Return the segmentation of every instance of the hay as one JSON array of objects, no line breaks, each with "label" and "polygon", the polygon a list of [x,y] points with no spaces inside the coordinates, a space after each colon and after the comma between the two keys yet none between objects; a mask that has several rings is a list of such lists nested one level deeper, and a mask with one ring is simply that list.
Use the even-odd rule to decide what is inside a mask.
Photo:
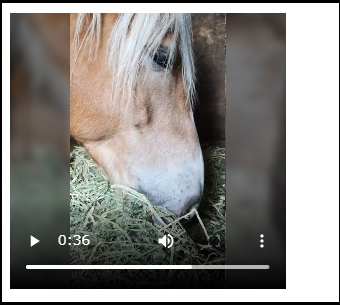
[{"label": "hay", "polygon": [[[143,264],[224,264],[224,247],[225,221],[225,178],[224,149],[207,147],[203,149],[205,160],[205,187],[203,199],[199,211],[195,211],[198,220],[192,222],[185,226],[169,211],[163,207],[153,206],[145,196],[125,186],[119,185],[111,185],[105,176],[87,154],[83,147],[75,147],[71,153],[70,172],[70,217],[71,235],[88,235],[91,242],[89,246],[71,246],[71,264]],[[167,249],[158,243],[158,239],[167,233],[172,234],[175,242],[173,248]],[[76,276],[76,280],[85,275],[83,274]],[[120,275],[116,273],[116,280]],[[144,277],[141,281],[148,281]]]}]

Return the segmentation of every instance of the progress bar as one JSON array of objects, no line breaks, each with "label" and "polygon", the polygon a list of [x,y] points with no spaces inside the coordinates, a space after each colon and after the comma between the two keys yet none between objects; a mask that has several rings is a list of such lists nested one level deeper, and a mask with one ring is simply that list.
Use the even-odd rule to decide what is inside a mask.
[{"label": "progress bar", "polygon": [[212,269],[239,270],[237,269],[248,270],[268,269],[271,267],[268,265],[26,265],[26,269],[35,270],[33,269],[46,270],[50,270],[54,269],[59,270],[100,270],[105,269],[103,270],[111,269],[115,270],[126,269],[126,270],[133,269],[139,270],[140,269],[152,269],[150,270],[159,269],[169,269],[178,270],[182,269],[185,270],[196,269],[207,270]]}]

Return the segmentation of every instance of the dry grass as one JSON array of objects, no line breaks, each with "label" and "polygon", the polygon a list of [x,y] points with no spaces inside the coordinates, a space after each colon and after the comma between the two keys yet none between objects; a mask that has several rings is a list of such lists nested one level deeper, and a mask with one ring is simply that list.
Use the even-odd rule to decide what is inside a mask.
[{"label": "dry grass", "polygon": [[[88,235],[91,242],[89,246],[71,246],[71,264],[140,264],[144,265],[153,264],[224,264],[224,245],[225,217],[225,180],[224,149],[207,147],[203,148],[205,159],[205,188],[203,200],[198,212],[195,211],[197,218],[185,226],[170,212],[162,207],[154,207],[145,196],[125,186],[110,184],[105,176],[87,154],[83,147],[75,147],[71,153],[70,176],[71,181],[70,186],[70,215],[71,234]],[[105,281],[121,281],[124,273],[124,280],[129,277],[125,270],[108,276],[91,274],[91,283],[97,283]],[[157,240],[166,233],[172,234],[175,241],[173,248],[165,249]],[[74,282],[83,281],[87,276],[82,272],[74,272]],[[154,274],[140,279],[145,283],[154,281]],[[162,280],[162,275],[169,277],[168,272],[158,273],[157,281]],[[136,275],[131,273],[130,279],[136,280]],[[169,272],[176,277],[176,272]]]}]

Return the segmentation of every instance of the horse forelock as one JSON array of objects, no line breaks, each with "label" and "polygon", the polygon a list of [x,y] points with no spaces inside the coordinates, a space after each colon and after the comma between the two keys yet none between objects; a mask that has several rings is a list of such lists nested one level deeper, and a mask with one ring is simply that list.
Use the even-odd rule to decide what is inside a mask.
[{"label": "horse forelock", "polygon": [[[192,42],[191,19],[190,14],[120,14],[114,25],[110,36],[108,48],[108,63],[112,68],[114,75],[112,87],[113,96],[117,97],[122,94],[127,96],[129,100],[132,96],[135,88],[136,82],[139,77],[140,66],[146,64],[158,50],[168,32],[172,33],[168,48],[169,50],[169,63],[173,60],[176,52],[179,52],[182,62],[182,75],[188,103],[193,106],[195,98],[195,75],[194,60],[192,48]],[[74,43],[79,52],[84,43],[89,43],[90,56],[96,54],[100,44],[101,18],[101,14],[78,14],[75,30]],[[166,78],[170,70],[166,69],[162,72]],[[83,39],[79,39],[81,31],[85,33]]]}]

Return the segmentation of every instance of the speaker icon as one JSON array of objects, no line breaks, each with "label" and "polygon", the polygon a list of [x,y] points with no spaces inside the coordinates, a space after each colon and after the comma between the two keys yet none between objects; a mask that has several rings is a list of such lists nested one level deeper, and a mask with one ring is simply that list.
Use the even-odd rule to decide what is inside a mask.
[{"label": "speaker icon", "polygon": [[174,240],[172,236],[173,235],[167,234],[166,233],[163,237],[158,239],[158,243],[163,245],[163,246],[167,248],[171,248],[173,246]]}]

